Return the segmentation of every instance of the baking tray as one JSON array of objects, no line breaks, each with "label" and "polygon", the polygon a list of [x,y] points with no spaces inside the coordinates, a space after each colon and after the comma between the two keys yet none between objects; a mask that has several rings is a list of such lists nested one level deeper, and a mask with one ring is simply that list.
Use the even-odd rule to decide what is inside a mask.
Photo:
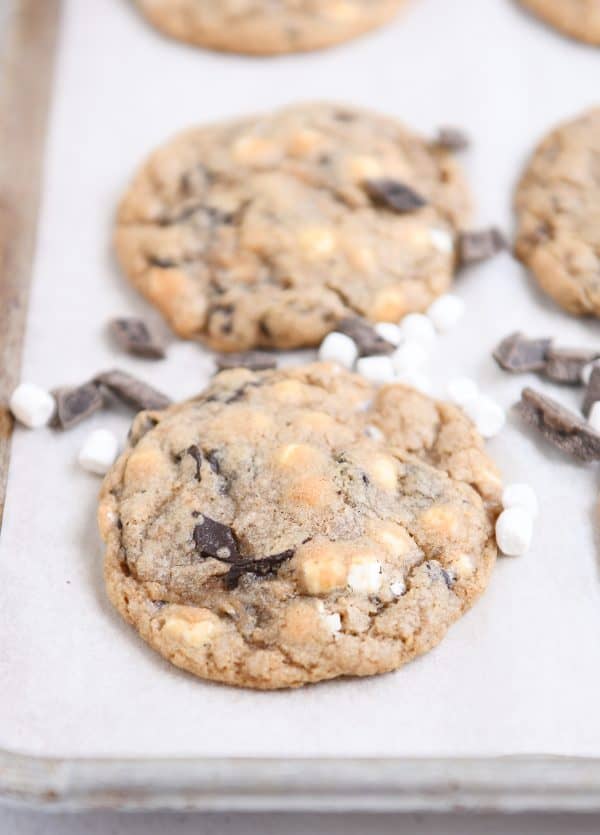
[{"label": "baking tray", "polygon": [[[6,408],[0,411],[0,484],[8,484],[0,552],[0,798],[5,802],[49,809],[114,808],[402,810],[600,810],[600,717],[596,697],[600,683],[600,586],[595,521],[598,474],[533,441],[513,420],[490,448],[508,480],[529,480],[538,490],[543,512],[531,553],[523,560],[501,561],[487,595],[451,632],[438,649],[393,675],[361,681],[334,682],[283,694],[255,694],[196,681],[155,656],[113,613],[101,589],[101,550],[93,519],[98,482],[74,466],[77,448],[91,426],[105,424],[125,433],[127,414],[105,415],[65,435],[14,430]],[[598,52],[562,38],[533,20],[508,0],[416,0],[397,24],[346,46],[320,54],[261,60],[211,54],[165,41],[140,20],[128,0],[4,0],[0,16],[2,59],[0,97],[0,404],[22,375],[48,386],[77,381],[118,362],[181,398],[200,390],[212,370],[208,354],[197,346],[173,344],[167,362],[151,365],[118,356],[103,335],[102,324],[111,314],[149,311],[118,275],[108,244],[114,206],[134,167],[156,144],[190,123],[317,97],[351,101],[389,112],[428,132],[444,122],[465,126],[476,141],[464,162],[478,198],[480,223],[498,222],[510,229],[512,185],[533,142],[554,123],[594,103],[599,77]],[[493,343],[515,327],[559,336],[566,344],[592,344],[598,324],[566,318],[540,296],[515,262],[503,256],[462,276],[456,290],[468,301],[465,324],[440,345],[432,375],[438,388],[449,374],[470,373],[505,406],[516,400],[523,381],[500,374],[488,356]],[[575,393],[557,393],[574,406]]]}]

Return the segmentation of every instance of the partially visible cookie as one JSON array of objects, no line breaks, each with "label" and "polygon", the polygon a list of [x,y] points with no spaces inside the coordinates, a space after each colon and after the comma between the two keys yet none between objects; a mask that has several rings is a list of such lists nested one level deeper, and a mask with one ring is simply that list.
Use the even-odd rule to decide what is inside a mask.
[{"label": "partially visible cookie", "polygon": [[179,40],[221,51],[263,55],[314,50],[330,46],[353,38],[392,19],[406,0],[135,0],[145,15],[158,29]]},{"label": "partially visible cookie", "polygon": [[290,687],[346,675],[364,676],[389,671],[433,647],[486,587],[496,556],[493,526],[501,488],[499,476],[471,422],[458,410],[398,384],[377,390],[363,379],[328,363],[295,369],[254,372],[244,369],[221,372],[200,397],[161,412],[139,414],[132,429],[128,448],[105,480],[98,517],[106,544],[105,573],[108,594],[119,612],[155,650],[177,665],[201,677],[258,689]]},{"label": "partially visible cookie", "polygon": [[600,46],[600,0],[521,0],[522,4],[530,9],[541,18],[561,31],[576,39]]},{"label": "partially visible cookie", "polygon": [[466,224],[470,213],[470,195],[459,166],[448,151],[422,139],[392,119],[363,110],[330,104],[304,104],[259,117],[192,129],[184,133],[153,154],[135,178],[121,204],[117,219],[116,246],[122,268],[131,281],[163,314],[180,337],[202,340],[219,351],[236,351],[258,347],[291,348],[317,345],[339,320],[359,313],[373,321],[397,321],[408,312],[422,311],[450,286],[456,261],[454,243],[457,232]]},{"label": "partially visible cookie", "polygon": [[573,121],[561,125],[544,139],[535,151],[519,184],[516,195],[516,208],[518,221],[517,256],[531,269],[542,288],[566,310],[575,314],[600,315],[600,108],[596,108]]}]

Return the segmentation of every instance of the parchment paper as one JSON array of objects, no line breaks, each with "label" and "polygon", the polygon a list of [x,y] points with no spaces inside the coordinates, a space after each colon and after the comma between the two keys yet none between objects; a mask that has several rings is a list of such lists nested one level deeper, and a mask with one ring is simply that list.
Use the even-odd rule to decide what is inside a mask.
[{"label": "parchment paper", "polygon": [[[543,507],[531,553],[522,559],[501,561],[486,595],[435,651],[397,673],[369,680],[336,682],[286,693],[257,694],[199,682],[158,658],[110,608],[103,591],[95,508],[99,480],[77,469],[76,454],[86,434],[94,427],[110,426],[125,438],[128,416],[104,414],[68,433],[16,431],[0,554],[0,746],[51,755],[479,755],[533,753],[600,755],[600,582],[594,524],[598,471],[572,463],[522,430],[515,418],[490,447],[508,480],[527,480],[537,489]],[[196,345],[175,344],[162,364],[129,359],[114,351],[103,329],[110,315],[149,311],[119,276],[109,248],[115,203],[137,164],[156,145],[189,124],[311,98],[347,100],[388,111],[427,133],[444,123],[466,126],[476,142],[464,159],[479,203],[479,223],[498,222],[511,229],[511,188],[534,141],[556,122],[593,104],[600,82],[600,53],[547,30],[507,0],[416,0],[395,25],[344,47],[319,54],[264,60],[210,54],[165,41],[144,23],[127,0],[67,0],[47,156],[47,170],[23,378],[50,386],[77,381],[116,363],[146,377],[175,397],[191,395],[203,386],[212,368],[208,354]],[[489,354],[496,341],[514,328],[559,336],[565,344],[590,344],[598,338],[598,323],[574,321],[541,297],[516,263],[506,255],[461,276],[456,288],[469,304],[463,326],[439,340],[432,369],[439,387],[450,374],[473,374],[487,391],[508,407],[528,380],[498,372]],[[546,390],[575,405],[578,395],[546,385]]]}]

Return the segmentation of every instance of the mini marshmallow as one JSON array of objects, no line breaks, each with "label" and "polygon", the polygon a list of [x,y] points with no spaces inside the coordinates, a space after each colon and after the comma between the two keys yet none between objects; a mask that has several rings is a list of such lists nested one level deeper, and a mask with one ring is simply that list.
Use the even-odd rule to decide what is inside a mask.
[{"label": "mini marshmallow", "polygon": [[496,523],[496,537],[499,548],[506,556],[520,556],[526,553],[530,548],[533,532],[533,524],[531,514],[522,507],[511,507],[500,514]]},{"label": "mini marshmallow", "polygon": [[325,338],[320,346],[318,354],[321,361],[327,361],[336,362],[349,369],[352,368],[358,356],[358,349],[356,343],[347,335],[337,332],[331,332]]},{"label": "mini marshmallow", "polygon": [[446,294],[441,296],[432,303],[427,311],[427,315],[437,331],[444,333],[454,328],[458,323],[464,314],[465,310],[465,304],[463,300],[454,294]]},{"label": "mini marshmallow", "polygon": [[55,399],[44,389],[32,383],[21,383],[13,392],[9,403],[10,409],[15,418],[25,426],[31,429],[39,428],[48,424],[54,414],[56,407]]},{"label": "mini marshmallow", "polygon": [[424,394],[431,395],[433,390],[433,387],[431,382],[427,375],[419,371],[413,371],[407,371],[397,374],[394,379],[394,383],[402,384],[411,387]]},{"label": "mini marshmallow", "polygon": [[506,486],[502,494],[502,502],[504,509],[518,507],[529,513],[533,519],[538,513],[539,507],[536,493],[530,485],[523,483],[514,483]]},{"label": "mini marshmallow", "polygon": [[357,363],[357,372],[368,380],[376,384],[383,384],[391,382],[394,377],[394,366],[390,357],[377,355],[360,358]]},{"label": "mini marshmallow", "polygon": [[458,377],[450,380],[446,386],[446,394],[450,402],[462,407],[476,400],[479,396],[479,389],[477,383],[473,380],[467,377]]},{"label": "mini marshmallow", "polygon": [[454,240],[452,235],[444,229],[433,227],[429,231],[431,243],[440,253],[449,254],[454,251]]},{"label": "mini marshmallow", "polygon": [[79,453],[78,460],[82,468],[89,472],[99,475],[105,475],[114,463],[118,453],[118,441],[115,435],[111,431],[104,429],[100,429],[92,432],[87,438]]},{"label": "mini marshmallow", "polygon": [[397,581],[390,584],[390,590],[393,596],[398,598],[404,595],[406,591],[406,584],[402,581]]},{"label": "mini marshmallow", "polygon": [[407,340],[401,344],[391,356],[391,361],[395,370],[399,373],[417,371],[422,370],[427,364],[429,357],[428,349],[420,342],[412,340]]},{"label": "mini marshmallow", "polygon": [[593,429],[597,432],[600,432],[600,400],[593,403],[589,415],[588,422],[592,429]]},{"label": "mini marshmallow", "polygon": [[505,424],[506,420],[506,415],[503,409],[492,399],[485,395],[480,395],[476,399],[465,404],[464,408],[469,417],[473,420],[477,429],[484,438],[489,439],[494,437],[501,431]]},{"label": "mini marshmallow", "polygon": [[326,614],[322,616],[323,621],[327,627],[331,632],[335,634],[340,632],[342,627],[341,617],[337,612],[332,614]]},{"label": "mini marshmallow", "polygon": [[431,348],[436,339],[436,331],[431,321],[425,314],[413,313],[405,316],[400,323],[400,329],[403,340],[419,343],[426,348]]},{"label": "mini marshmallow", "polygon": [[351,565],[348,575],[347,584],[351,590],[358,593],[371,594],[375,593],[380,589],[382,578],[381,569],[381,564],[376,560],[357,563]]},{"label": "mini marshmallow", "polygon": [[382,338],[391,344],[397,347],[403,341],[403,336],[401,328],[396,324],[385,322],[381,322],[374,325],[375,332]]}]

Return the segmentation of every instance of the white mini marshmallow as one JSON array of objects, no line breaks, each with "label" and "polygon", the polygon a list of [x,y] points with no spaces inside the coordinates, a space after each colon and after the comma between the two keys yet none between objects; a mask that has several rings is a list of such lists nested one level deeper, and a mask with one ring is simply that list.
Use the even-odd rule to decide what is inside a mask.
[{"label": "white mini marshmallow", "polygon": [[433,391],[433,387],[431,382],[427,375],[419,371],[414,370],[412,371],[407,371],[397,374],[394,379],[394,383],[402,384],[411,387],[424,394],[431,395]]},{"label": "white mini marshmallow", "polygon": [[335,634],[340,632],[342,627],[341,617],[337,612],[332,614],[326,614],[322,616],[322,618],[325,624],[330,631]]},{"label": "white mini marshmallow", "polygon": [[489,439],[495,437],[502,429],[506,422],[506,416],[505,412],[496,402],[486,395],[480,395],[476,399],[465,404],[464,408],[466,412],[473,421],[477,429],[484,438]]},{"label": "white mini marshmallow", "polygon": [[511,507],[500,514],[496,523],[496,537],[499,548],[506,556],[520,556],[526,553],[530,548],[533,532],[533,522],[530,513],[522,507]]},{"label": "white mini marshmallow", "polygon": [[397,347],[402,341],[403,337],[401,327],[395,324],[387,322],[381,322],[374,325],[374,329],[377,334],[391,344]]},{"label": "white mini marshmallow", "polygon": [[347,584],[351,590],[358,593],[373,594],[379,590],[382,580],[381,563],[374,560],[360,563],[355,563],[351,565],[348,575]]},{"label": "white mini marshmallow", "polygon": [[587,386],[589,384],[592,372],[593,372],[594,368],[600,365],[600,361],[598,359],[587,364],[582,368],[580,376],[582,383]]},{"label": "white mini marshmallow", "polygon": [[538,515],[539,507],[538,500],[535,492],[530,485],[523,483],[514,483],[506,486],[503,491],[502,496],[502,502],[504,509],[516,507],[523,509],[533,518]]},{"label": "white mini marshmallow", "polygon": [[450,401],[456,405],[463,407],[477,399],[479,396],[479,387],[475,381],[467,377],[458,377],[450,380],[446,386],[446,395]]},{"label": "white mini marshmallow", "polygon": [[401,344],[391,356],[394,369],[399,373],[410,371],[420,371],[427,365],[429,357],[429,353],[426,347],[420,342],[413,340],[407,340]]},{"label": "white mini marshmallow", "polygon": [[405,341],[409,341],[419,343],[426,348],[431,348],[436,339],[436,331],[431,321],[426,315],[418,313],[412,313],[405,316],[400,323],[400,329],[402,337]]},{"label": "white mini marshmallow", "polygon": [[331,332],[325,338],[321,344],[319,349],[318,356],[321,361],[336,362],[349,369],[352,368],[358,356],[358,349],[355,342],[347,335],[337,332]]},{"label": "white mini marshmallow", "polygon": [[431,241],[434,247],[440,252],[446,254],[451,254],[454,250],[454,240],[452,235],[444,229],[433,227],[429,231]]},{"label": "white mini marshmallow", "polygon": [[55,412],[56,404],[54,398],[44,389],[32,383],[21,383],[13,392],[9,404],[11,412],[18,421],[27,427],[33,429],[47,425]]},{"label": "white mini marshmallow", "polygon": [[92,432],[87,438],[79,453],[78,460],[82,468],[90,472],[98,475],[102,475],[106,474],[115,461],[118,453],[118,441],[115,435],[111,431],[104,429],[100,429]]},{"label": "white mini marshmallow", "polygon": [[357,372],[368,380],[376,384],[383,384],[391,382],[394,377],[394,367],[389,356],[380,355],[363,357],[357,361]]},{"label": "white mini marshmallow", "polygon": [[390,588],[391,593],[395,597],[400,597],[404,595],[406,591],[406,584],[402,581],[398,581],[391,583]]},{"label": "white mini marshmallow", "polygon": [[427,315],[433,324],[436,330],[442,333],[448,332],[456,326],[464,314],[465,310],[465,304],[463,300],[454,294],[445,294],[436,299],[427,310]]},{"label": "white mini marshmallow", "polygon": [[600,432],[600,401],[595,401],[592,406],[589,414],[588,421],[591,428],[597,432]]}]

